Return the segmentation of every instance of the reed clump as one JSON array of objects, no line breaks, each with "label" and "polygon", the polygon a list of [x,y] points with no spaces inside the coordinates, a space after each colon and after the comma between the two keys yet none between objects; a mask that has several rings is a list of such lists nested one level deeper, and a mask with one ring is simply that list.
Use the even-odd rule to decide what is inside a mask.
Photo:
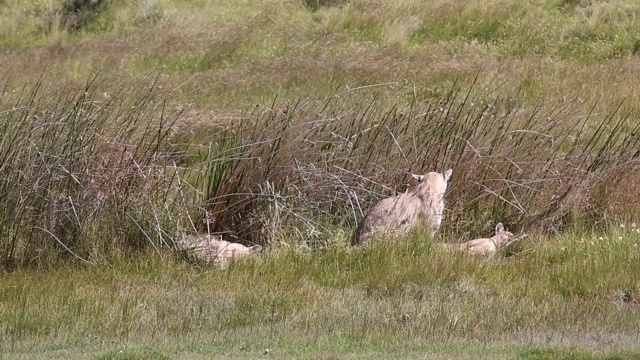
[{"label": "reed clump", "polygon": [[15,96],[4,93],[0,100],[0,122],[3,134],[0,143],[0,232],[1,266],[10,268],[21,265],[41,266],[54,260],[71,259],[92,263],[123,250],[131,251],[142,248],[148,243],[158,247],[166,241],[162,226],[168,215],[162,205],[168,198],[169,180],[163,168],[159,150],[167,133],[169,122],[162,114],[162,105],[147,88],[123,91],[107,98],[98,93],[99,84],[92,81],[82,88],[71,88],[52,96],[40,84]]},{"label": "reed clump", "polygon": [[326,102],[300,101],[242,115],[225,132],[217,132],[218,140],[211,142],[226,145],[226,153],[203,165],[208,169],[208,188],[203,197],[216,218],[219,228],[256,243],[268,243],[288,238],[282,234],[295,234],[299,242],[317,238],[329,243],[341,228],[349,232],[372,204],[381,198],[405,190],[410,181],[409,173],[453,167],[454,175],[447,196],[449,210],[445,216],[445,234],[461,236],[489,231],[498,219],[515,231],[559,232],[573,225],[592,225],[611,217],[621,217],[636,212],[636,196],[625,184],[633,184],[638,177],[638,125],[615,110],[605,116],[593,114],[588,104],[578,100],[524,107],[516,98],[491,97],[473,87],[465,90],[454,88],[447,97],[387,107],[372,100],[355,101],[348,95],[336,95]]},{"label": "reed clump", "polygon": [[[343,92],[326,99],[284,100],[231,117],[210,116],[203,122],[168,114],[151,87],[130,87],[107,98],[98,96],[99,82],[93,80],[84,87],[44,97],[39,86],[20,95],[0,98],[3,135],[0,145],[0,227],[3,265],[40,264],[53,253],[65,258],[91,262],[150,246],[158,250],[174,247],[174,241],[188,233],[211,231],[235,242],[251,245],[304,243],[313,246],[343,245],[367,208],[382,197],[407,189],[411,173],[453,167],[454,174],[447,194],[448,208],[444,222],[444,236],[464,236],[486,232],[499,220],[515,232],[528,231],[558,232],[574,225],[597,224],[599,220],[634,214],[640,194],[631,186],[639,177],[638,125],[614,109],[607,115],[592,114],[592,104],[580,100],[524,105],[517,96],[502,97],[478,86],[462,89],[454,86],[446,97],[383,105],[367,92]],[[206,210],[211,216],[208,225],[199,220]]]}]

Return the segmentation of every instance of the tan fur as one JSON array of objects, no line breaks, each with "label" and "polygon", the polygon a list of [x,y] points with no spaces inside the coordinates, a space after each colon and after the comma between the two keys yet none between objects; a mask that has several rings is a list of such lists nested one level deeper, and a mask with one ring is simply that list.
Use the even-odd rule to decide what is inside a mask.
[{"label": "tan fur", "polygon": [[194,256],[206,262],[212,262],[220,268],[225,269],[228,267],[232,259],[244,257],[256,254],[262,251],[262,246],[258,245],[248,247],[241,244],[225,241],[214,235],[197,235],[199,236],[189,237],[184,240],[185,246]]},{"label": "tan fur", "polygon": [[355,231],[351,240],[351,245],[359,245],[370,239],[373,235],[384,233],[395,235],[405,234],[418,225],[423,222],[430,228],[432,236],[437,232],[441,224],[445,205],[444,196],[452,172],[451,168],[443,173],[431,172],[425,175],[413,175],[418,182],[416,186],[404,193],[396,196],[384,199],[377,204],[368,212]]},{"label": "tan fur", "polygon": [[474,255],[491,256],[495,255],[499,250],[513,240],[514,236],[511,232],[505,230],[502,223],[497,223],[495,230],[495,235],[489,238],[481,238],[458,244],[441,244],[448,249],[465,251]]}]

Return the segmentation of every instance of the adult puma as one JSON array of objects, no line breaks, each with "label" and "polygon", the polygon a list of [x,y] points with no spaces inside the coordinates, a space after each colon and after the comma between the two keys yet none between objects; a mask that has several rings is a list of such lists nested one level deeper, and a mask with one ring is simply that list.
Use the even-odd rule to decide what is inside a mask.
[{"label": "adult puma", "polygon": [[401,235],[405,234],[418,225],[423,224],[427,225],[433,236],[438,230],[442,222],[445,205],[444,198],[448,183],[452,173],[452,168],[442,173],[438,172],[430,172],[424,175],[418,175],[412,174],[417,181],[416,185],[402,194],[383,199],[370,210],[362,220],[352,236],[351,245],[359,245],[365,242],[375,235],[380,233],[395,235]]}]

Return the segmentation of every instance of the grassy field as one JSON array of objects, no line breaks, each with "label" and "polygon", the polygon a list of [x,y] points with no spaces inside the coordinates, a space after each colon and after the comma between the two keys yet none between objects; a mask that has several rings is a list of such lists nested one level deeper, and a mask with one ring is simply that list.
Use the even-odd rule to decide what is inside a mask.
[{"label": "grassy field", "polygon": [[637,349],[639,306],[616,296],[619,292],[637,293],[637,280],[627,275],[638,272],[640,250],[636,246],[640,237],[635,231],[612,230],[610,238],[589,237],[577,242],[578,233],[528,246],[528,257],[487,260],[436,252],[419,239],[397,248],[381,245],[354,252],[338,248],[304,254],[292,251],[281,251],[233,266],[227,273],[173,262],[171,257],[146,256],[106,266],[59,267],[54,270],[12,273],[3,277],[2,308],[6,320],[2,328],[4,358],[90,357],[112,353],[114,358],[137,358],[117,355],[118,351],[149,353],[153,348],[170,358],[263,357],[267,348],[274,357],[311,358],[387,357],[484,358],[599,358],[604,355],[628,358]]},{"label": "grassy field", "polygon": [[[587,1],[551,0],[502,1],[333,0],[243,1],[106,0],[100,1],[0,0],[0,344],[0,359],[63,358],[118,359],[205,358],[346,358],[640,359],[640,187],[640,135],[639,106],[640,6],[633,0]],[[454,168],[443,229],[434,239],[417,233],[396,244],[383,241],[358,250],[347,247],[349,236],[368,208],[380,198],[404,191],[411,182],[409,172],[441,171]],[[233,264],[226,272],[197,263],[174,250],[177,238],[207,230],[201,220],[206,209],[213,214],[212,230],[233,241],[266,246],[263,255]],[[529,237],[494,259],[483,259],[438,251],[434,241],[457,242],[489,235],[497,222]],[[311,252],[298,251],[298,244],[310,245]]]},{"label": "grassy field", "polygon": [[169,358],[256,358],[268,355],[278,358],[511,358],[534,359],[573,358],[636,358],[640,319],[640,305],[623,297],[638,292],[638,283],[633,274],[640,270],[640,234],[634,230],[611,229],[605,239],[592,234],[570,234],[545,242],[528,243],[525,256],[489,260],[439,252],[419,238],[395,247],[380,243],[357,252],[337,247],[305,253],[288,250],[273,251],[265,256],[238,263],[225,272],[173,262],[172,256],[146,256],[102,266],[59,267],[45,271],[23,271],[2,276],[2,350],[4,358],[95,358],[138,358],[137,352],[156,359],[159,353]]},{"label": "grassy field", "polygon": [[336,90],[377,85],[375,93],[394,104],[398,98],[421,98],[438,96],[448,91],[454,81],[468,85],[479,74],[481,84],[499,84],[499,93],[510,94],[520,88],[518,100],[526,103],[564,99],[599,99],[598,112],[608,112],[624,97],[630,109],[639,96],[634,80],[637,73],[636,56],[640,50],[636,2],[620,0],[603,2],[530,0],[516,2],[499,0],[461,2],[437,1],[427,5],[417,1],[346,1],[343,7],[321,7],[312,12],[299,1],[144,1],[114,1],[78,31],[70,31],[62,24],[59,1],[31,1],[4,0],[0,33],[3,69],[19,87],[46,68],[51,82],[68,81],[82,84],[98,70],[110,79],[107,89],[118,88],[122,84],[160,73],[164,94],[178,105],[228,111],[241,110],[279,98],[325,98]]}]

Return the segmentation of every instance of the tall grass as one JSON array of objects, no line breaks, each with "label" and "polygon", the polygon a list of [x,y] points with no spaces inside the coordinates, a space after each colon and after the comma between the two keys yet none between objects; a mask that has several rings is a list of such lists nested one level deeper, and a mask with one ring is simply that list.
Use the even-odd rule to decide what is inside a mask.
[{"label": "tall grass", "polygon": [[279,244],[309,243],[320,246],[345,243],[345,239],[371,203],[408,187],[411,172],[454,169],[445,223],[445,236],[465,237],[489,231],[500,220],[509,228],[520,231],[560,231],[574,224],[593,225],[612,217],[622,218],[636,212],[639,193],[631,186],[638,179],[638,126],[615,110],[603,116],[590,113],[590,107],[577,100],[522,108],[516,98],[494,97],[491,89],[476,87],[461,89],[454,86],[445,98],[419,99],[389,106],[379,102],[365,89],[338,93],[326,100],[317,99],[275,102],[269,107],[259,107],[236,117],[212,119],[203,127],[167,115],[162,100],[154,96],[152,85],[100,96],[98,82],[92,81],[82,88],[67,88],[56,96],[44,95],[39,85],[18,95],[3,96],[0,115],[4,133],[0,145],[2,182],[1,215],[3,266],[46,263],[51,254],[91,263],[118,253],[130,253],[149,244],[158,250],[184,234],[208,229],[199,220],[206,209],[214,220],[208,230],[244,243]]},{"label": "tall grass", "polygon": [[[366,96],[337,94],[324,103],[317,101],[298,101],[239,116],[231,126],[235,132],[218,132],[219,144],[235,143],[223,179],[215,178],[216,187],[207,191],[203,197],[220,226],[229,226],[242,239],[263,243],[285,238],[265,229],[294,229],[298,241],[332,241],[335,236],[330,229],[351,229],[371,204],[381,198],[405,189],[410,180],[409,172],[430,171],[454,168],[454,177],[447,198],[449,202],[445,231],[458,236],[488,231],[500,220],[513,230],[558,232],[572,225],[593,225],[612,216],[621,218],[637,211],[636,205],[628,200],[637,196],[629,186],[638,176],[638,134],[639,126],[615,110],[604,116],[591,113],[590,107],[579,100],[521,108],[515,98],[491,97],[491,91],[472,87],[468,89],[453,88],[445,98],[385,106]],[[219,159],[210,163],[218,170]]]},{"label": "tall grass", "polygon": [[99,86],[93,79],[83,88],[67,89],[56,96],[50,96],[39,84],[15,96],[4,95],[0,100],[0,116],[3,136],[0,145],[1,232],[2,266],[31,265],[45,264],[53,257],[72,258],[86,262],[98,261],[105,256],[126,248],[131,251],[148,244],[159,246],[166,241],[161,224],[170,222],[165,206],[170,186],[158,152],[165,140],[171,120],[163,115],[163,103],[154,98],[148,87],[117,93],[107,99],[97,92]]}]

